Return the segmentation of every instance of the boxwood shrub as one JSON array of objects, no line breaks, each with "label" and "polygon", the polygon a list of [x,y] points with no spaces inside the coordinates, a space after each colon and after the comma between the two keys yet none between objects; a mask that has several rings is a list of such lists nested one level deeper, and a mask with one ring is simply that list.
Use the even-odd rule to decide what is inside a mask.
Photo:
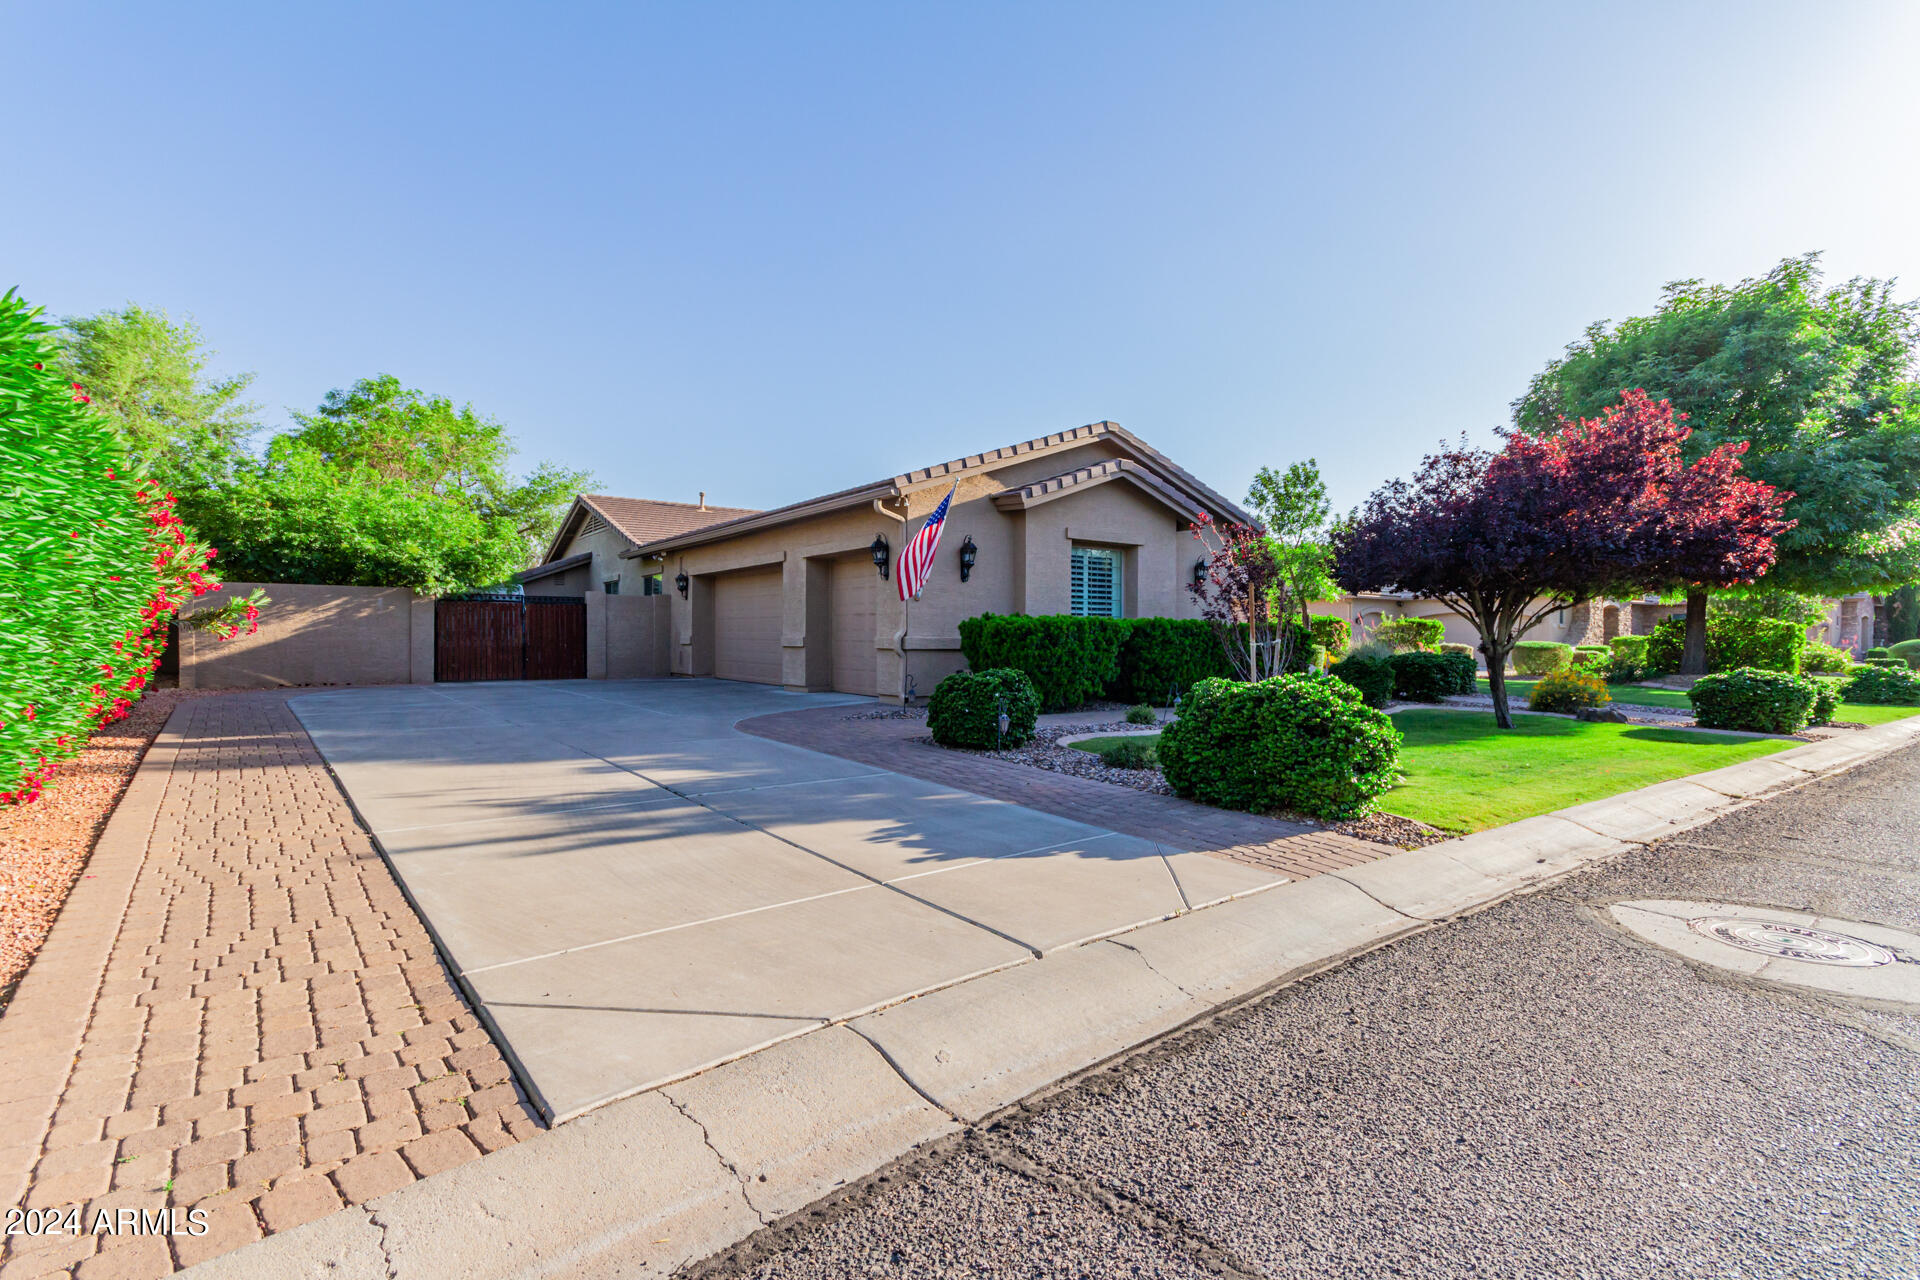
[{"label": "boxwood shrub", "polygon": [[1920,676],[1901,666],[1871,665],[1857,670],[1841,689],[1845,700],[1854,703],[1889,705],[1920,705]]},{"label": "boxwood shrub", "polygon": [[[1794,673],[1800,670],[1800,657],[1807,643],[1804,627],[1794,622],[1710,612],[1707,627],[1707,662],[1709,673],[1754,668]],[[1685,618],[1670,618],[1657,623],[1649,641],[1647,663],[1652,671],[1665,674],[1679,671],[1685,640]]]},{"label": "boxwood shrub", "polygon": [[1286,809],[1329,820],[1357,817],[1373,809],[1376,798],[1397,783],[1400,735],[1386,714],[1366,706],[1359,690],[1343,681],[1314,674],[1282,676],[1252,684],[1211,678],[1196,684],[1179,718],[1161,734],[1157,752],[1167,781],[1177,794],[1221,807],[1257,811]]},{"label": "boxwood shrub", "polygon": [[[929,701],[927,720],[930,735],[943,746],[982,749],[1025,744],[1034,737],[1040,700],[1030,679],[1019,669],[1002,668],[950,674],[940,682]],[[1005,735],[999,733],[998,718],[1003,697],[1009,722]]]},{"label": "boxwood shrub", "polygon": [[1438,702],[1449,696],[1474,692],[1477,667],[1471,656],[1448,652],[1407,651],[1393,654],[1388,660],[1394,676],[1393,695],[1407,701]]},{"label": "boxwood shrub", "polygon": [[1888,656],[1869,657],[1864,660],[1864,665],[1882,667],[1904,668],[1907,664],[1900,659]]},{"label": "boxwood shrub", "polygon": [[1568,644],[1544,641],[1519,641],[1511,653],[1511,663],[1516,673],[1523,676],[1542,676],[1570,666],[1573,658],[1573,647]]},{"label": "boxwood shrub", "polygon": [[1605,706],[1612,701],[1604,680],[1598,673],[1588,670],[1570,668],[1550,673],[1535,684],[1529,694],[1529,709],[1542,712],[1571,713],[1582,708]]},{"label": "boxwood shrub", "polygon": [[1890,656],[1888,648],[1881,646],[1867,648],[1863,655],[1863,660],[1870,661],[1875,659],[1886,658]]},{"label": "boxwood shrub", "polygon": [[1327,674],[1358,690],[1367,706],[1376,708],[1383,707],[1392,699],[1396,682],[1395,671],[1389,656],[1362,651],[1353,653],[1330,667]]},{"label": "boxwood shrub", "polygon": [[1705,676],[1698,680],[1687,693],[1701,727],[1771,733],[1795,733],[1806,727],[1812,718],[1821,689],[1820,681],[1790,673],[1746,666],[1730,672]]},{"label": "boxwood shrub", "polygon": [[1888,656],[1904,661],[1911,668],[1920,669],[1920,638],[1898,642],[1888,647]]}]

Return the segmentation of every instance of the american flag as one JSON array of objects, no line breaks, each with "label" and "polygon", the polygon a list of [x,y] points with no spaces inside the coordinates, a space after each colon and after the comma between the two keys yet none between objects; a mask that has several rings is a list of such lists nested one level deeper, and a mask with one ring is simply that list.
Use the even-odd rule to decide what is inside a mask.
[{"label": "american flag", "polygon": [[917,599],[923,591],[932,568],[941,534],[951,501],[957,488],[957,482],[904,548],[899,559],[896,577],[901,601]]}]

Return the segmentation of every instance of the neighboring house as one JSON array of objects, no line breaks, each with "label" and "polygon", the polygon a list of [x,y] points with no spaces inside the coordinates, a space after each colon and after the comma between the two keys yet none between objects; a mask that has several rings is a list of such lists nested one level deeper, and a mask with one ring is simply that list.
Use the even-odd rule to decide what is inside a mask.
[{"label": "neighboring house", "polygon": [[[1217,520],[1250,521],[1252,517],[1117,424],[1101,422],[693,530],[661,535],[618,554],[643,576],[662,580],[670,609],[670,672],[778,684],[794,690],[831,690],[896,699],[909,690],[925,697],[944,675],[964,667],[958,632],[960,620],[983,613],[1198,616],[1187,588],[1204,553],[1189,527],[1202,510]],[[897,598],[893,563],[908,540],[954,484],[958,485],[923,598],[908,605]],[[973,554],[973,567],[962,581],[962,552]],[[575,545],[556,539],[556,552]]]},{"label": "neighboring house", "polygon": [[577,495],[540,565],[516,576],[526,593],[538,595],[584,595],[590,593],[656,595],[665,590],[656,573],[648,575],[634,562],[620,557],[646,542],[751,514],[754,509],[708,506],[703,492],[697,504],[590,494]]}]

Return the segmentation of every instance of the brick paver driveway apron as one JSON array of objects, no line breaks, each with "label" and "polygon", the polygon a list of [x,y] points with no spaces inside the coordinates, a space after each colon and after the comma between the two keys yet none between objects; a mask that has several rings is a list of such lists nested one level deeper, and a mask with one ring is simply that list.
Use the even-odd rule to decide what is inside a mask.
[{"label": "brick paver driveway apron", "polygon": [[294,697],[290,703],[365,820],[456,971],[550,1117],[562,1119],[804,1032],[1006,966],[1283,881],[1285,876],[737,731],[740,719],[851,700],[728,681],[513,683],[332,691]]}]

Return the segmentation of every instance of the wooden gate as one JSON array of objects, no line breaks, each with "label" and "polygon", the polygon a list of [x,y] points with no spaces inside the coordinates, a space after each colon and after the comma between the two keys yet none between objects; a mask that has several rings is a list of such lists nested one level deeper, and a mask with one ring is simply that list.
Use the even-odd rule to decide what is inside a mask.
[{"label": "wooden gate", "polygon": [[586,611],[584,597],[493,595],[478,594],[438,599],[435,620],[435,681],[448,682],[535,679],[574,679],[586,677]]}]

